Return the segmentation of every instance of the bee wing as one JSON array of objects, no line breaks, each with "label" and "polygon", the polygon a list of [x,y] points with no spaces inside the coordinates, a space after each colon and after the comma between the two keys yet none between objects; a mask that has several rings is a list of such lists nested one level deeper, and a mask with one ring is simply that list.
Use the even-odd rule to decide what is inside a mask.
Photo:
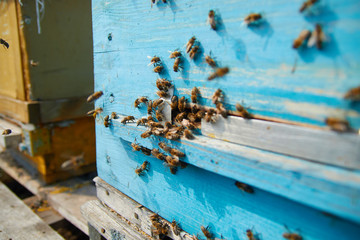
[{"label": "bee wing", "polygon": [[307,43],[307,46],[310,47],[314,46],[317,40],[318,36],[317,32],[315,31],[314,30],[311,34],[311,35]]}]

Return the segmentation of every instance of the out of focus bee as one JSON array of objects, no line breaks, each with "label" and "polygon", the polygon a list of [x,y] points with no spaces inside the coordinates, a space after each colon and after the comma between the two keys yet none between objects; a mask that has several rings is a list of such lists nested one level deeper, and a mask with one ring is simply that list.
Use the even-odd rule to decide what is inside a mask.
[{"label": "out of focus bee", "polygon": [[344,132],[350,130],[350,126],[347,120],[343,119],[333,118],[335,117],[328,117],[330,118],[326,118],[325,122],[331,129],[340,132]]},{"label": "out of focus bee", "polygon": [[198,119],[202,119],[205,115],[206,112],[203,110],[201,110],[196,113],[196,118]]},{"label": "out of focus bee", "polygon": [[151,130],[148,130],[143,133],[141,135],[142,138],[147,138],[151,136],[152,134]]},{"label": "out of focus bee", "polygon": [[168,96],[167,92],[163,91],[158,91],[156,92],[158,96],[163,98],[167,98]]},{"label": "out of focus bee", "polygon": [[172,148],[168,146],[163,142],[159,142],[158,145],[160,148],[166,152],[169,152],[169,154]]},{"label": "out of focus bee", "polygon": [[165,134],[165,138],[171,140],[177,140],[181,138],[179,137],[181,137],[179,133],[178,133],[169,132]]},{"label": "out of focus bee", "polygon": [[157,221],[157,223],[160,219],[160,216],[156,213],[154,213],[149,216],[149,217],[151,221]]},{"label": "out of focus bee", "polygon": [[117,112],[112,112],[111,115],[111,119],[117,119],[118,117],[116,113]]},{"label": "out of focus bee", "polygon": [[141,146],[141,151],[146,155],[150,156],[151,154],[151,149],[149,149],[145,147]]},{"label": "out of focus bee", "polygon": [[205,60],[208,65],[213,68],[216,68],[217,66],[216,62],[215,61],[211,56],[207,55],[205,55]]},{"label": "out of focus bee", "polygon": [[326,37],[323,31],[322,32],[322,27],[318,24],[316,24],[315,28],[316,29],[312,32],[307,44],[309,46],[307,47],[312,47],[315,43],[316,45],[316,46],[320,51],[323,47],[323,42],[327,41],[326,40]]},{"label": "out of focus bee", "polygon": [[298,38],[293,41],[293,48],[296,49],[303,45],[308,39],[310,37],[311,33],[309,30],[305,29],[306,30],[302,30],[299,35]]},{"label": "out of focus bee", "polygon": [[180,158],[185,157],[185,154],[179,150],[174,148],[170,148],[170,149],[169,153],[174,156],[176,156]]},{"label": "out of focus bee", "polygon": [[171,226],[173,231],[176,236],[179,236],[181,231],[182,231],[181,227],[180,227],[179,223],[177,223],[174,219],[171,223]]},{"label": "out of focus bee", "polygon": [[149,121],[148,120],[147,118],[142,118],[137,121],[137,126],[142,125],[147,125],[145,124]]},{"label": "out of focus bee", "polygon": [[149,66],[150,65],[152,65],[153,63],[154,66],[160,63],[161,63],[161,61],[160,57],[155,56],[153,57],[147,57],[151,59],[150,62]]},{"label": "out of focus bee", "polygon": [[196,127],[194,123],[186,119],[185,118],[182,122],[183,126],[184,126],[191,130],[195,129]]},{"label": "out of focus bee", "polygon": [[189,55],[190,59],[194,59],[198,52],[200,48],[198,47],[200,46],[193,46],[190,52],[189,51]]},{"label": "out of focus bee", "polygon": [[164,120],[164,116],[160,110],[156,110],[156,119],[159,121],[163,121]]},{"label": "out of focus bee", "polygon": [[172,95],[171,102],[171,110],[173,110],[173,111],[177,109],[178,107],[178,98],[175,94],[173,97]]},{"label": "out of focus bee", "polygon": [[172,128],[170,131],[170,132],[175,133],[182,133],[180,132],[184,131],[185,127],[181,125],[180,126]]},{"label": "out of focus bee", "polygon": [[152,70],[156,73],[161,73],[164,67],[160,65],[161,66],[157,66]]},{"label": "out of focus bee", "polygon": [[158,100],[154,100],[153,103],[153,108],[155,108],[161,105],[162,103],[163,105],[163,99],[156,99]]},{"label": "out of focus bee", "polygon": [[235,106],[237,111],[240,113],[243,118],[247,119],[251,119],[253,117],[252,114],[247,111],[246,108],[241,105],[242,104],[237,103]]},{"label": "out of focus bee", "polygon": [[211,74],[208,78],[208,80],[212,80],[219,77],[223,77],[225,75],[229,72],[229,68],[227,67],[223,67],[225,68],[216,68],[215,72]]},{"label": "out of focus bee", "polygon": [[123,124],[126,124],[128,122],[133,121],[136,119],[132,116],[127,116],[125,117],[121,120],[122,125]]},{"label": "out of focus bee", "polygon": [[283,233],[283,238],[290,240],[301,240],[303,239],[302,236],[298,235],[300,234],[292,233],[287,227],[286,225],[285,228],[286,228],[288,232]]},{"label": "out of focus bee", "polygon": [[103,110],[101,107],[99,107],[95,109],[88,112],[87,113],[88,115],[92,115],[95,119],[98,113],[99,114],[104,111]]},{"label": "out of focus bee", "polygon": [[187,115],[187,113],[185,112],[181,112],[183,113],[179,113],[175,118],[175,121],[179,123],[181,123],[181,122]]},{"label": "out of focus bee", "polygon": [[252,230],[251,229],[247,229],[246,232],[246,233],[248,240],[259,240],[258,234],[254,234]]},{"label": "out of focus bee", "polygon": [[148,125],[152,128],[164,128],[164,127],[161,123],[152,121],[148,121]]},{"label": "out of focus bee", "polygon": [[186,53],[189,53],[196,40],[195,36],[194,36],[187,42],[186,47]]},{"label": "out of focus bee", "polygon": [[177,57],[174,62],[173,68],[174,72],[178,72],[180,66],[181,60],[182,62],[181,57]]},{"label": "out of focus bee", "polygon": [[151,9],[154,3],[155,5],[157,1],[158,0],[151,0]]},{"label": "out of focus bee", "polygon": [[4,131],[3,129],[2,135],[7,135],[11,134],[12,130],[10,129],[5,129]]},{"label": "out of focus bee", "polygon": [[218,102],[216,104],[217,113],[222,115],[222,117],[227,118],[227,111],[222,103]]},{"label": "out of focus bee", "polygon": [[210,232],[209,227],[208,225],[207,227],[201,226],[201,230],[207,239],[211,239],[213,238],[213,234]]},{"label": "out of focus bee", "polygon": [[208,20],[210,25],[213,30],[216,30],[217,28],[217,22],[215,18],[215,12],[212,10],[210,10],[208,16]]},{"label": "out of focus bee", "polygon": [[33,67],[35,67],[39,66],[39,62],[37,61],[35,61],[31,59],[30,61],[30,65]]},{"label": "out of focus bee", "polygon": [[110,123],[109,115],[106,115],[104,118],[104,125],[105,127],[109,127]]},{"label": "out of focus bee", "polygon": [[200,93],[199,89],[196,87],[194,87],[191,92],[191,100],[193,103],[197,103],[198,96]]},{"label": "out of focus bee", "polygon": [[197,114],[192,113],[188,113],[187,115],[187,119],[191,122],[195,122],[197,120],[196,115]]},{"label": "out of focus bee", "polygon": [[148,123],[150,121],[154,121],[153,117],[150,115],[147,117]]},{"label": "out of focus bee", "polygon": [[215,105],[216,104],[219,102],[221,102],[224,96],[223,97],[223,93],[221,89],[217,89],[214,93],[212,97],[212,101]]},{"label": "out of focus bee", "polygon": [[4,46],[5,49],[5,46],[8,50],[9,46],[9,43],[3,39],[1,37],[0,39],[0,44]]},{"label": "out of focus bee", "polygon": [[98,91],[92,94],[87,98],[87,102],[91,102],[99,98],[103,95],[103,92],[102,91]]},{"label": "out of focus bee", "polygon": [[248,193],[254,193],[254,189],[250,186],[244,183],[237,181],[236,180],[235,184],[237,187],[243,191],[247,192]]},{"label": "out of focus bee", "polygon": [[150,114],[152,113],[152,108],[153,104],[152,100],[149,100],[147,106],[147,113]]},{"label": "out of focus bee", "polygon": [[140,151],[141,150],[141,146],[135,143],[131,143],[131,145],[134,151]]},{"label": "out of focus bee", "polygon": [[317,0],[308,0],[306,1],[302,4],[302,5],[299,10],[301,12],[303,12],[308,9],[312,6],[317,2],[319,1]]},{"label": "out of focus bee", "polygon": [[180,112],[184,112],[186,107],[186,100],[184,96],[180,98],[178,104],[178,108]]},{"label": "out of focus bee", "polygon": [[152,128],[151,130],[153,135],[158,136],[162,136],[163,134],[163,130],[159,128]]},{"label": "out of focus bee", "polygon": [[351,89],[345,94],[344,98],[347,99],[354,101],[360,101],[360,86],[358,87],[356,87]]},{"label": "out of focus bee", "polygon": [[206,111],[206,114],[204,118],[206,122],[215,122],[215,117],[214,119],[215,114],[215,110],[213,109],[208,109],[210,110]]},{"label": "out of focus bee", "polygon": [[172,86],[171,82],[167,80],[164,78],[158,78],[156,81],[156,85],[158,89],[164,91],[168,91],[168,89],[172,87]]},{"label": "out of focus bee", "polygon": [[172,59],[175,58],[180,57],[181,56],[181,52],[176,50],[172,52],[171,52],[170,56],[168,57]]},{"label": "out of focus bee", "polygon": [[141,103],[145,103],[149,101],[148,100],[147,97],[140,97],[136,99],[134,103],[134,107],[137,108]]},{"label": "out of focus bee", "polygon": [[187,139],[191,140],[194,139],[194,135],[192,133],[189,129],[185,129],[184,131],[184,135]]},{"label": "out of focus bee", "polygon": [[244,20],[245,24],[250,25],[255,23],[259,20],[262,19],[262,15],[258,13],[253,13],[249,14],[247,17],[246,16]]},{"label": "out of focus bee", "polygon": [[154,224],[154,223],[153,221],[153,226],[155,226],[156,230],[153,231],[154,234],[158,235],[162,234],[163,235],[167,235],[169,226],[164,222],[158,223],[159,224]]},{"label": "out of focus bee", "polygon": [[70,159],[65,161],[61,164],[61,169],[66,171],[67,170],[77,169],[84,165],[85,164],[84,153],[84,151],[82,154],[70,156]]}]

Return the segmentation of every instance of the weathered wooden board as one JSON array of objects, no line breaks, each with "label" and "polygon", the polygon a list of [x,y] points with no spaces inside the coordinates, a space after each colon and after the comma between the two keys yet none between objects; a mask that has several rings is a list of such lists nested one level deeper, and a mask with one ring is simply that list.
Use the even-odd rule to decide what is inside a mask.
[{"label": "weathered wooden board", "polygon": [[[242,102],[252,113],[266,117],[283,119],[291,121],[323,126],[325,117],[347,118],[355,129],[360,128],[360,105],[343,99],[344,94],[351,88],[360,85],[359,78],[360,74],[359,61],[360,51],[357,45],[360,40],[359,21],[359,2],[354,0],[344,2],[339,0],[322,1],[314,14],[309,16],[299,13],[299,9],[303,1],[238,1],[194,0],[170,1],[168,5],[160,3],[150,8],[150,1],[133,1],[129,2],[117,1],[93,0],[94,65],[95,77],[95,89],[104,91],[106,99],[112,94],[113,103],[106,102],[105,106],[120,113],[141,116],[142,112],[133,108],[132,103],[137,96],[155,97],[155,81],[158,75],[152,72],[147,56],[159,55],[167,69],[163,75],[175,83],[175,94],[189,96],[191,88],[195,86],[199,87],[202,95],[201,104],[211,105],[211,95],[218,87],[224,91],[227,107],[233,109],[236,102]],[[172,71],[173,59],[169,59],[169,50],[179,49],[184,52],[184,45],[194,34],[199,41],[204,53],[213,55],[221,66],[229,66],[230,72],[226,77],[209,82],[205,79],[213,71],[204,62],[203,55],[194,62],[186,56],[184,60],[184,68],[182,72],[176,73]],[[298,52],[292,49],[292,42],[305,27],[313,31],[315,23],[321,24],[328,39],[322,52],[314,48]],[[251,12],[261,12],[266,20],[264,24],[254,27],[247,27],[242,20]],[[207,14],[210,9],[214,9],[221,17],[223,24],[218,31],[213,31],[207,23]],[[296,61],[296,71],[291,72]]]}]

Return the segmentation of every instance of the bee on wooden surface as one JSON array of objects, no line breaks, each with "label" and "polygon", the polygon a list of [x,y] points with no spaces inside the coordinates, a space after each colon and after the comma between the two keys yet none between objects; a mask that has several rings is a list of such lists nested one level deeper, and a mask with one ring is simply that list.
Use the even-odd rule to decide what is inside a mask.
[{"label": "bee on wooden surface", "polygon": [[153,57],[147,57],[150,58],[150,64],[148,65],[154,65],[154,66],[161,63],[161,61],[160,57],[155,56]]},{"label": "bee on wooden surface", "polygon": [[163,142],[159,142],[158,145],[160,148],[166,152],[169,152],[169,154],[172,148],[168,146]]},{"label": "bee on wooden surface", "polygon": [[195,138],[191,131],[189,129],[185,129],[184,131],[184,135],[187,139],[191,140]]},{"label": "bee on wooden surface", "polygon": [[167,235],[169,227],[165,222],[161,222],[163,223],[154,224],[153,222],[153,226],[157,229],[152,232],[157,235],[163,234],[161,235]]},{"label": "bee on wooden surface", "polygon": [[105,127],[109,127],[110,123],[109,115],[106,115],[104,118],[104,125]]},{"label": "bee on wooden surface", "polygon": [[360,86],[358,87],[356,87],[351,89],[345,94],[344,98],[347,99],[354,101],[360,101]]},{"label": "bee on wooden surface", "polygon": [[212,56],[206,55],[205,56],[205,60],[208,65],[213,68],[216,68],[217,66],[217,65],[214,59],[212,58],[210,57]]},{"label": "bee on wooden surface", "polygon": [[5,46],[8,50],[9,46],[9,43],[5,40],[1,38],[0,39],[0,44],[4,46],[5,49]]},{"label": "bee on wooden surface", "polygon": [[323,43],[326,41],[326,37],[323,31],[322,32],[322,27],[318,24],[316,24],[315,28],[316,29],[312,32],[307,44],[309,46],[307,47],[312,47],[315,43],[316,45],[316,46],[320,51],[323,47]]},{"label": "bee on wooden surface", "polygon": [[219,77],[223,77],[225,75],[229,72],[229,68],[227,67],[223,67],[225,68],[216,68],[215,72],[211,74],[208,78],[208,80],[212,80]]},{"label": "bee on wooden surface", "polygon": [[172,166],[169,167],[171,174],[175,175],[178,169],[177,167],[170,167]]},{"label": "bee on wooden surface", "polygon": [[92,94],[87,98],[87,102],[91,102],[99,98],[103,95],[103,92],[102,91],[98,91]]},{"label": "bee on wooden surface", "polygon": [[12,133],[12,130],[10,129],[5,129],[4,131],[3,129],[2,135],[8,135]]},{"label": "bee on wooden surface", "polygon": [[182,55],[180,51],[176,50],[172,52],[171,52],[170,56],[168,57],[172,59],[175,58],[180,57]]},{"label": "bee on wooden surface", "polygon": [[227,118],[227,111],[222,103],[218,102],[216,104],[217,113],[222,115],[222,117]]},{"label": "bee on wooden surface", "polygon": [[193,103],[197,103],[198,97],[198,96],[200,93],[199,89],[196,87],[194,87],[191,92],[191,100]]},{"label": "bee on wooden surface", "polygon": [[148,125],[152,128],[164,128],[164,127],[161,123],[152,121],[148,121]]},{"label": "bee on wooden surface", "polygon": [[166,156],[165,161],[166,161],[166,165],[170,167],[177,167],[181,165],[180,162],[179,158],[176,157]]},{"label": "bee on wooden surface", "polygon": [[207,227],[201,226],[201,230],[207,239],[212,239],[213,237],[213,235],[210,231],[210,229],[208,225]]},{"label": "bee on wooden surface", "polygon": [[236,180],[235,184],[238,188],[245,192],[250,193],[254,193],[254,189],[250,186],[244,183],[237,181]]},{"label": "bee on wooden surface", "polygon": [[131,143],[131,147],[132,147],[134,151],[140,151],[141,150],[141,146],[135,143]]},{"label": "bee on wooden surface", "polygon": [[184,96],[180,98],[178,102],[178,108],[180,112],[184,112],[186,107],[186,100]]},{"label": "bee on wooden surface", "polygon": [[214,104],[218,104],[217,103],[222,101],[224,96],[224,95],[221,89],[217,89],[214,93],[212,97],[212,101]]},{"label": "bee on wooden surface", "polygon": [[196,128],[195,124],[186,119],[185,118],[182,122],[183,126],[187,127],[189,130],[192,130]]},{"label": "bee on wooden surface", "polygon": [[65,161],[61,164],[61,169],[66,171],[68,170],[77,169],[85,164],[84,153],[84,152],[78,155],[74,155],[70,156],[69,155],[70,159]]},{"label": "bee on wooden surface", "polygon": [[147,113],[150,115],[152,112],[152,108],[153,104],[152,100],[149,100],[147,106]]},{"label": "bee on wooden surface", "polygon": [[147,161],[144,161],[140,167],[136,169],[135,168],[135,173],[140,176],[144,174],[144,172],[148,171],[149,169],[149,165],[151,164]]},{"label": "bee on wooden surface", "polygon": [[206,112],[203,110],[201,110],[196,113],[196,117],[197,119],[201,119],[205,116]]},{"label": "bee on wooden surface", "polygon": [[121,120],[122,125],[123,124],[126,124],[128,122],[133,121],[136,119],[132,116],[127,116],[125,117]]},{"label": "bee on wooden surface", "polygon": [[330,118],[326,118],[325,122],[332,130],[340,132],[344,132],[350,130],[350,126],[348,121],[344,119],[335,118],[333,117],[328,117]]},{"label": "bee on wooden surface", "polygon": [[164,91],[168,91],[168,89],[172,87],[172,86],[171,82],[167,80],[164,78],[158,78],[156,81],[156,85],[158,89]]},{"label": "bee on wooden surface", "polygon": [[147,117],[148,123],[150,121],[154,121],[153,117],[150,115]]},{"label": "bee on wooden surface", "polygon": [[258,234],[254,234],[252,230],[251,229],[247,229],[246,232],[246,233],[248,240],[259,240]]},{"label": "bee on wooden surface", "polygon": [[296,233],[291,232],[287,227],[286,225],[285,227],[287,230],[288,231],[282,234],[283,238],[290,240],[301,240],[303,239],[302,236]]},{"label": "bee on wooden surface", "polygon": [[174,219],[171,223],[171,226],[173,231],[176,236],[179,236],[181,231],[182,231],[181,227],[180,227],[179,223],[177,223]]},{"label": "bee on wooden surface", "polygon": [[167,98],[169,96],[167,92],[163,91],[157,91],[156,93],[159,97],[163,98]]},{"label": "bee on wooden surface", "polygon": [[140,97],[136,99],[134,103],[134,107],[137,108],[138,108],[138,107],[141,103],[145,103],[149,101],[148,100],[147,97]]},{"label": "bee on wooden surface", "polygon": [[187,119],[192,122],[195,122],[197,119],[196,114],[192,113],[188,113],[187,115]]},{"label": "bee on wooden surface", "polygon": [[194,36],[187,42],[186,47],[186,53],[189,53],[196,40],[195,36]]},{"label": "bee on wooden surface", "polygon": [[296,49],[303,45],[308,39],[310,37],[311,33],[309,30],[305,29],[306,30],[302,30],[299,35],[298,38],[293,41],[293,48]]},{"label": "bee on wooden surface", "polygon": [[160,110],[156,110],[156,119],[159,121],[163,121],[164,120],[164,116]]},{"label": "bee on wooden surface", "polygon": [[182,123],[181,122],[187,115],[187,113],[185,112],[181,112],[183,113],[180,113],[176,116],[175,121],[177,121],[178,123]]},{"label": "bee on wooden surface", "polygon": [[185,154],[179,150],[174,148],[170,148],[170,149],[169,153],[174,156],[176,156],[180,158],[186,157],[185,156]]},{"label": "bee on wooden surface", "polygon": [[152,70],[156,73],[161,73],[164,68],[164,67],[160,65],[161,66],[157,66]]},{"label": "bee on wooden surface", "polygon": [[141,135],[142,138],[147,138],[151,136],[152,134],[151,130],[148,130],[143,133]]},{"label": "bee on wooden surface", "polygon": [[212,10],[210,10],[208,16],[208,21],[212,29],[215,30],[217,29],[217,22],[215,18],[215,12]]},{"label": "bee on wooden surface", "polygon": [[249,14],[247,17],[246,16],[244,20],[245,24],[250,25],[255,23],[259,20],[262,19],[262,15],[258,13],[253,13]]},{"label": "bee on wooden surface", "polygon": [[193,46],[190,52],[189,51],[189,55],[190,59],[194,59],[198,52],[200,48],[198,47],[200,46]]},{"label": "bee on wooden surface", "polygon": [[146,118],[142,118],[137,121],[137,126],[142,125],[146,125],[148,121],[148,119]]},{"label": "bee on wooden surface", "polygon": [[151,130],[153,135],[158,136],[162,136],[163,134],[163,130],[159,128],[152,128]]},{"label": "bee on wooden surface", "polygon": [[302,5],[299,10],[301,12],[303,12],[311,7],[317,2],[319,1],[317,0],[309,0],[305,1]]},{"label": "bee on wooden surface", "polygon": [[158,221],[160,220],[160,216],[156,213],[154,213],[149,216],[149,217],[151,221],[159,222]]},{"label": "bee on wooden surface", "polygon": [[101,107],[99,107],[95,109],[88,112],[87,113],[88,115],[92,115],[95,119],[98,113],[99,114],[104,111],[103,110]]},{"label": "bee on wooden surface", "polygon": [[179,133],[178,133],[169,132],[165,134],[165,138],[171,140],[177,140],[181,138],[179,137],[181,137]]},{"label": "bee on wooden surface", "polygon": [[145,155],[150,156],[151,154],[151,149],[149,149],[145,147],[141,146],[141,150]]},{"label": "bee on wooden surface", "polygon": [[175,94],[173,97],[172,95],[171,102],[171,110],[173,110],[173,111],[177,109],[178,107],[178,98]]},{"label": "bee on wooden surface", "polygon": [[174,62],[173,68],[174,72],[178,72],[179,68],[180,68],[180,64],[182,60],[181,61],[181,57],[177,57]]},{"label": "bee on wooden surface", "polygon": [[152,155],[160,160],[165,160],[165,155],[161,153],[160,152],[159,150],[154,148],[154,149],[151,150],[151,153]]},{"label": "bee on wooden surface", "polygon": [[213,109],[208,109],[210,110],[206,111],[206,114],[204,118],[206,122],[214,122],[216,121],[214,117],[215,117],[215,110]]},{"label": "bee on wooden surface", "polygon": [[155,108],[161,105],[161,103],[162,105],[164,100],[162,99],[156,99],[158,100],[154,100],[153,103],[153,108]]},{"label": "bee on wooden surface", "polygon": [[118,117],[116,113],[117,112],[112,112],[111,115],[111,119],[117,119]]},{"label": "bee on wooden surface", "polygon": [[237,103],[235,106],[237,111],[240,113],[243,118],[247,119],[251,119],[253,117],[252,114],[247,111],[246,108],[241,105],[242,104]]}]

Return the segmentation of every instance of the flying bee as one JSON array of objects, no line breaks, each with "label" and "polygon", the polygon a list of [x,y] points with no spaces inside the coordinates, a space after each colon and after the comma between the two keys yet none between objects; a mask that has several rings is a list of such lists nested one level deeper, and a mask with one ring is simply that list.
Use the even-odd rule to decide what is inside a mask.
[{"label": "flying bee", "polygon": [[219,102],[217,103],[216,104],[217,113],[222,115],[222,117],[227,118],[227,111],[222,103]]},{"label": "flying bee", "polygon": [[170,56],[168,57],[172,59],[175,58],[180,57],[181,56],[181,52],[176,50],[172,52],[171,52]]},{"label": "flying bee", "polygon": [[7,135],[11,134],[12,130],[10,129],[5,129],[4,131],[3,129],[2,135]]},{"label": "flying bee", "polygon": [[311,33],[309,30],[305,29],[306,30],[302,30],[299,35],[298,38],[293,41],[293,48],[296,49],[303,45],[308,39],[310,37]]},{"label": "flying bee", "polygon": [[156,93],[159,97],[166,98],[168,97],[168,93],[164,91],[157,91]]},{"label": "flying bee", "polygon": [[179,236],[181,231],[182,231],[181,227],[180,227],[179,223],[177,223],[174,219],[171,223],[171,226],[173,231],[176,236]]},{"label": "flying bee", "polygon": [[156,73],[161,73],[164,67],[160,65],[161,66],[157,66],[152,70]]},{"label": "flying bee", "polygon": [[180,98],[178,102],[178,108],[180,112],[184,112],[186,107],[186,100],[184,96]]},{"label": "flying bee", "polygon": [[164,120],[164,116],[160,110],[156,110],[156,119],[159,121],[163,121]]},{"label": "flying bee", "polygon": [[169,154],[172,148],[168,146],[163,142],[159,142],[158,145],[160,148],[166,152],[169,152]]},{"label": "flying bee", "polygon": [[213,30],[217,30],[217,22],[215,18],[216,18],[215,16],[215,12],[212,10],[210,10],[208,16],[208,21],[210,25]]},{"label": "flying bee", "polygon": [[172,87],[172,86],[171,82],[167,80],[164,78],[158,78],[156,81],[156,85],[158,89],[164,91],[168,91],[168,89]]},{"label": "flying bee", "polygon": [[128,122],[133,121],[136,119],[132,116],[127,116],[125,117],[121,120],[122,125],[123,124],[126,124]]},{"label": "flying bee", "polygon": [[4,46],[5,49],[5,46],[8,50],[9,46],[9,43],[3,39],[1,37],[0,39],[0,44]]},{"label": "flying bee", "polygon": [[147,103],[148,101],[147,97],[140,97],[136,99],[134,103],[134,107],[136,108],[142,103]]},{"label": "flying bee", "polygon": [[87,102],[91,102],[99,98],[103,95],[103,92],[102,91],[98,91],[92,94],[87,98]]},{"label": "flying bee", "polygon": [[161,105],[162,103],[163,105],[163,99],[156,99],[158,100],[154,100],[153,103],[153,108],[155,108]]},{"label": "flying bee", "polygon": [[241,116],[246,119],[251,119],[253,117],[252,114],[247,111],[246,108],[241,105],[242,104],[237,103],[235,106],[237,111],[240,112]]},{"label": "flying bee", "polygon": [[178,72],[179,68],[181,67],[179,66],[182,60],[181,61],[181,57],[177,57],[174,62],[173,68],[174,72]]},{"label": "flying bee", "polygon": [[185,154],[179,150],[174,148],[170,148],[170,149],[169,153],[174,156],[176,156],[180,158],[185,157]]},{"label": "flying bee", "polygon": [[213,68],[216,68],[217,66],[217,65],[214,59],[212,58],[210,57],[212,56],[206,55],[205,56],[205,60],[208,65]]},{"label": "flying bee", "polygon": [[350,128],[349,122],[348,121],[344,119],[340,119],[332,117],[328,117],[330,118],[326,118],[325,122],[332,130],[340,132],[344,132],[349,130]]},{"label": "flying bee", "polygon": [[131,147],[132,147],[134,151],[140,151],[141,150],[141,146],[135,143],[131,143]]},{"label": "flying bee", "polygon": [[322,32],[322,27],[318,24],[316,24],[315,28],[316,29],[312,32],[307,44],[308,47],[312,47],[315,43],[316,45],[316,46],[320,51],[323,47],[323,42],[327,41],[326,40],[326,37],[323,31]]},{"label": "flying bee", "polygon": [[186,47],[186,53],[189,53],[196,40],[195,36],[194,36],[187,42]]},{"label": "flying bee", "polygon": [[311,7],[317,2],[319,1],[317,0],[309,0],[305,1],[302,5],[299,10],[301,12],[303,12]]},{"label": "flying bee", "polygon": [[185,129],[184,131],[184,135],[187,139],[191,140],[194,139],[194,135],[192,133],[189,129]]},{"label": "flying bee", "polygon": [[156,213],[154,213],[149,216],[150,220],[154,222],[154,221],[157,222],[160,220],[160,216]]},{"label": "flying bee", "polygon": [[199,89],[196,87],[194,87],[191,92],[191,100],[193,103],[197,103],[198,97],[198,96],[200,93]]},{"label": "flying bee", "polygon": [[193,48],[192,46],[191,52],[190,50],[189,55],[190,59],[194,59],[200,48],[198,47],[200,46],[194,46]]},{"label": "flying bee", "polygon": [[106,115],[104,118],[104,125],[105,127],[109,127],[110,123],[109,115]]},{"label": "flying bee", "polygon": [[216,78],[222,77],[228,73],[229,72],[229,68],[227,67],[223,67],[225,68],[216,68],[215,72],[210,75],[209,74],[208,80],[212,80]]},{"label": "flying bee", "polygon": [[259,20],[262,19],[262,15],[258,13],[253,13],[249,14],[247,17],[246,16],[244,20],[245,24],[249,25],[254,24]]},{"label": "flying bee", "polygon": [[150,65],[152,65],[153,63],[154,66],[161,63],[161,61],[160,57],[155,56],[153,57],[147,57],[151,59],[150,62],[149,66]]},{"label": "flying bee", "polygon": [[147,138],[151,136],[152,134],[151,130],[148,130],[143,133],[141,135],[142,138]]},{"label": "flying bee", "polygon": [[213,235],[210,231],[210,229],[208,225],[207,227],[201,226],[201,230],[207,239],[212,239],[213,237]]},{"label": "flying bee", "polygon": [[212,101],[214,104],[218,104],[216,103],[221,102],[224,96],[224,95],[221,89],[217,89],[214,93],[212,97]]},{"label": "flying bee", "polygon": [[187,115],[187,113],[185,112],[181,112],[183,113],[180,113],[176,116],[175,121],[177,121],[178,123],[182,123],[181,122]]},{"label": "flying bee", "polygon": [[117,112],[112,112],[111,115],[111,119],[117,119],[118,117],[116,113]]},{"label": "flying bee", "polygon": [[104,111],[103,110],[101,107],[99,107],[95,109],[88,112],[87,113],[88,115],[92,115],[95,119],[98,113],[99,114]]},{"label": "flying bee", "polygon": [[67,170],[78,169],[85,164],[84,153],[84,152],[78,155],[68,156],[71,158],[68,160],[64,161],[61,165],[61,169],[67,171]]},{"label": "flying bee", "polygon": [[356,87],[351,89],[345,94],[344,98],[347,99],[354,101],[360,101],[360,86],[358,87]]},{"label": "flying bee", "polygon": [[171,102],[171,110],[173,110],[173,111],[177,109],[178,107],[178,98],[175,94],[173,97],[172,95]]},{"label": "flying bee", "polygon": [[244,183],[237,181],[236,180],[235,184],[238,188],[245,192],[250,193],[254,193],[254,189],[250,186]]},{"label": "flying bee", "polygon": [[152,108],[153,104],[152,100],[149,100],[147,106],[147,113],[150,114],[152,113]]},{"label": "flying bee", "polygon": [[149,149],[145,147],[141,146],[141,149],[140,149],[145,155],[150,156],[151,154],[151,149]]}]

